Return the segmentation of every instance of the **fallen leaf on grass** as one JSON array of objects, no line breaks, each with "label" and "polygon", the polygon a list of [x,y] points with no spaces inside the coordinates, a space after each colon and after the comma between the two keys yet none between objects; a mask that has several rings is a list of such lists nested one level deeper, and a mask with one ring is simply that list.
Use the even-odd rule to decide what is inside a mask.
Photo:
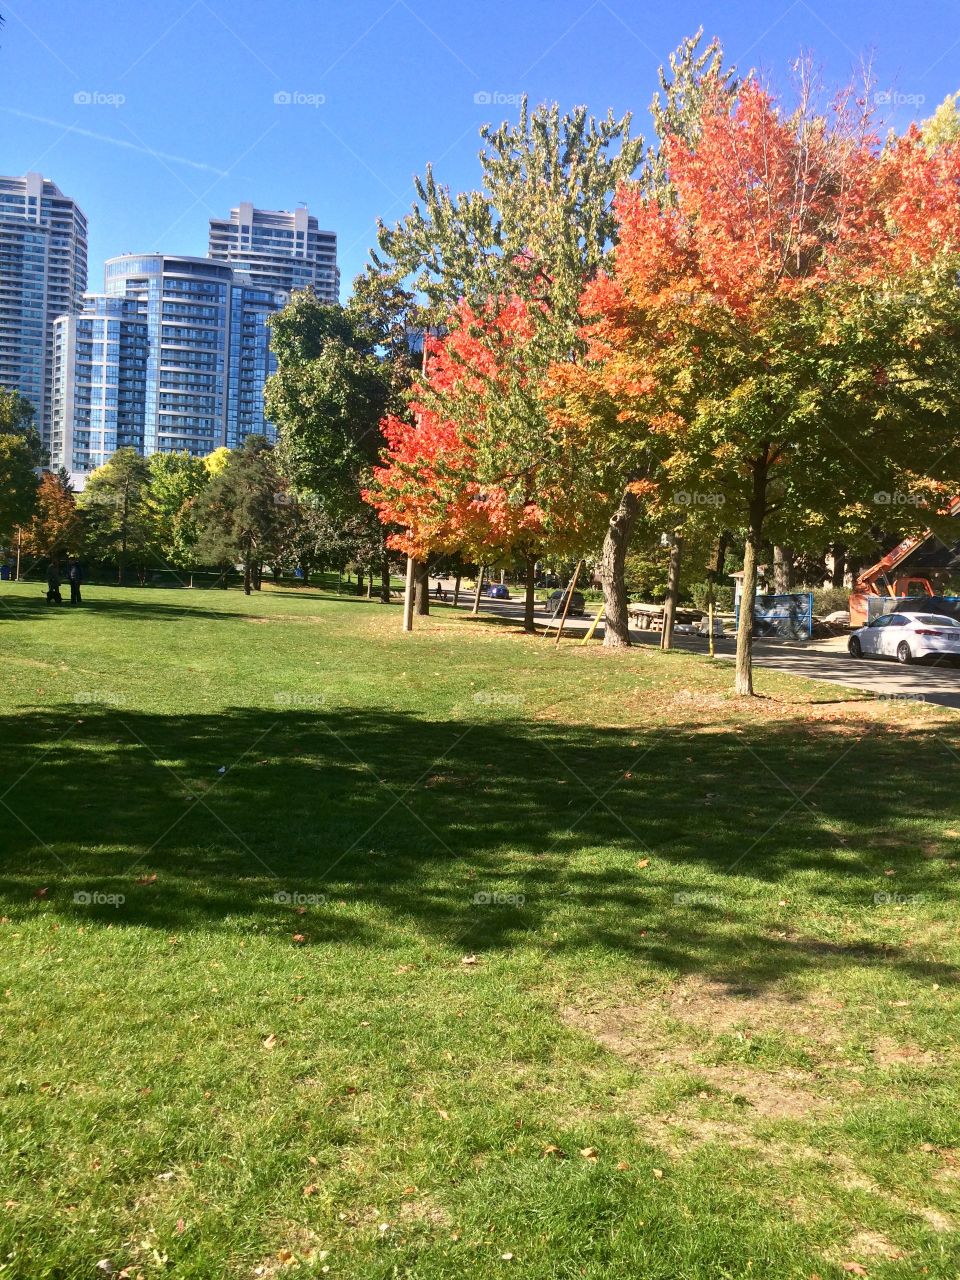
[{"label": "fallen leaf on grass", "polygon": [[662,1179],[664,1175],[662,1170],[655,1167],[652,1171],[653,1176],[658,1179]]},{"label": "fallen leaf on grass", "polygon": [[501,1254],[501,1260],[508,1261],[513,1260],[514,1256],[512,1252],[505,1252]]},{"label": "fallen leaf on grass", "polygon": [[136,883],[140,885],[146,885],[155,883],[158,879],[157,874],[151,874],[149,875],[143,875],[137,879]]},{"label": "fallen leaf on grass", "polygon": [[461,964],[468,966],[476,965],[479,963],[478,958],[474,953],[463,957],[461,960]]},{"label": "fallen leaf on grass", "polygon": [[262,1042],[262,1047],[265,1049],[270,1050],[274,1048],[277,1042],[277,1038],[274,1033],[270,1033]]},{"label": "fallen leaf on grass", "polygon": [[559,1159],[563,1159],[567,1158],[565,1152],[558,1146],[554,1144],[546,1144],[543,1149],[543,1155]]},{"label": "fallen leaf on grass", "polygon": [[618,1171],[624,1171],[629,1170],[630,1166],[627,1161],[619,1161],[615,1166]]},{"label": "fallen leaf on grass", "polygon": [[305,935],[297,933],[292,935],[292,939],[295,943],[300,944],[304,943],[307,940]]},{"label": "fallen leaf on grass", "polygon": [[640,869],[646,868],[650,863],[650,858],[645,858],[637,861],[636,866]]},{"label": "fallen leaf on grass", "polygon": [[37,899],[43,899],[47,898],[49,891],[48,887],[41,887],[43,888],[38,888],[34,891],[32,896]]},{"label": "fallen leaf on grass", "polygon": [[303,1189],[303,1196],[307,1198],[315,1195],[318,1189],[316,1185],[311,1183],[306,1185]]},{"label": "fallen leaf on grass", "polygon": [[579,1154],[586,1160],[594,1162],[599,1158],[599,1151],[594,1147],[587,1147],[580,1150]]},{"label": "fallen leaf on grass", "polygon": [[865,1277],[869,1275],[868,1271],[860,1263],[853,1261],[848,1261],[841,1264],[841,1269],[845,1272],[859,1276]]},{"label": "fallen leaf on grass", "polygon": [[182,1217],[177,1219],[176,1230],[177,1234],[183,1234],[186,1226],[185,1221]]}]

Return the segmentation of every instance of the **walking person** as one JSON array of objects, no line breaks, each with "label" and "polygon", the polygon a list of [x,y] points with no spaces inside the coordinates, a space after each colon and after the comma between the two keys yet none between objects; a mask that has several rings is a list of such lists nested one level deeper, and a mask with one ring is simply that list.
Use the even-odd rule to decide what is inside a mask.
[{"label": "walking person", "polygon": [[47,574],[47,588],[46,599],[48,604],[55,603],[59,604],[63,602],[60,590],[61,578],[58,563],[55,561],[51,561],[48,567]]},{"label": "walking person", "polygon": [[75,560],[70,565],[68,571],[68,578],[70,586],[70,601],[71,605],[78,605],[82,603],[81,597],[80,586],[82,579],[82,573],[80,563]]}]

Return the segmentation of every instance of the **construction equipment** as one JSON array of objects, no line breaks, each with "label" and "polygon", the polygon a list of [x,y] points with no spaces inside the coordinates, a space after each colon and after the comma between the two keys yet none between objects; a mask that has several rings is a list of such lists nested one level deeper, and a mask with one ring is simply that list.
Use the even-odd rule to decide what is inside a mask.
[{"label": "construction equipment", "polygon": [[[929,529],[922,533],[908,536],[876,563],[859,574],[849,598],[850,626],[854,628],[865,625],[868,620],[868,597],[886,596],[901,598],[916,595],[933,596],[937,594],[926,572],[953,568],[960,548],[960,542],[950,549]],[[960,515],[960,496],[951,500],[949,510],[951,516]]]}]

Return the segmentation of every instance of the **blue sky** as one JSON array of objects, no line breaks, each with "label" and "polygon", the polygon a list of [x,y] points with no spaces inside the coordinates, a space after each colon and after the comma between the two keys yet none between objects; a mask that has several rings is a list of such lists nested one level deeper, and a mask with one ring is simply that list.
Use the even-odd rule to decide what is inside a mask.
[{"label": "blue sky", "polygon": [[507,100],[526,91],[533,100],[633,112],[640,132],[649,132],[648,106],[660,61],[699,24],[722,39],[730,59],[783,84],[798,52],[812,52],[829,84],[846,82],[863,57],[872,58],[879,88],[894,93],[885,120],[900,129],[960,86],[960,19],[955,0],[926,0],[914,6],[895,0],[744,0],[737,3],[641,3],[637,0],[446,0],[347,0],[339,5],[322,0],[95,0],[0,0],[0,172],[42,171],[81,203],[90,221],[90,284],[101,288],[103,259],[126,250],[205,254],[208,218],[245,199],[267,208],[293,208],[301,201],[339,236],[344,298],[372,243],[377,215],[393,222],[410,207],[412,175],[432,161],[440,178],[456,189],[477,185],[477,127],[516,114]]}]

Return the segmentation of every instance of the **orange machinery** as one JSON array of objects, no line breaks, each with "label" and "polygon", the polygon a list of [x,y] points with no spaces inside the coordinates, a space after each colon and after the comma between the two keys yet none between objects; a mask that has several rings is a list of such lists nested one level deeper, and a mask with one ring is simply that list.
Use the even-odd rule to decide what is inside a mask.
[{"label": "orange machinery", "polygon": [[[868,620],[868,597],[887,595],[897,599],[911,594],[932,596],[937,594],[928,578],[911,572],[906,568],[906,562],[927,543],[937,541],[936,535],[928,530],[905,539],[872,566],[859,574],[849,598],[850,627],[864,626]],[[952,517],[960,514],[960,496],[951,500],[949,512]]]}]

